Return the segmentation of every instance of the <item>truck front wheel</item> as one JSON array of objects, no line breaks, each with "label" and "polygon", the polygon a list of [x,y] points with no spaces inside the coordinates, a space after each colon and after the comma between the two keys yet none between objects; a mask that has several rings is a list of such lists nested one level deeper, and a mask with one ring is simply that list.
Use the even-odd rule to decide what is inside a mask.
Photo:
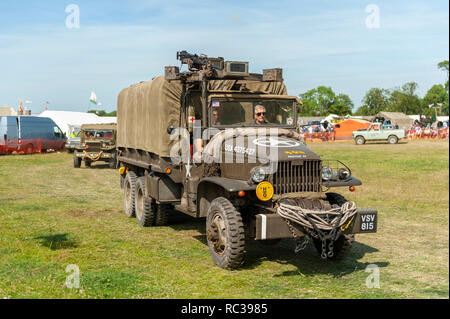
[{"label": "truck front wheel", "polygon": [[364,137],[360,136],[358,136],[355,138],[355,142],[357,145],[361,145],[365,144],[366,141],[365,141]]},{"label": "truck front wheel", "polygon": [[210,253],[215,264],[224,269],[233,269],[237,268],[242,264],[245,246],[245,241],[244,228],[241,215],[229,200],[223,197],[219,197],[212,201],[207,214],[206,223],[207,240]]}]

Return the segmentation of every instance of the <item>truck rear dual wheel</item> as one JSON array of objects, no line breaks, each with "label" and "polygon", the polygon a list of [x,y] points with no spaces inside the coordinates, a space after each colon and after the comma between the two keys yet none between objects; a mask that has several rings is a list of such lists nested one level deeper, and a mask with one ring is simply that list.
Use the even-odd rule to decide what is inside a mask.
[{"label": "truck rear dual wheel", "polygon": [[135,202],[135,206],[136,218],[140,226],[144,227],[157,226],[162,226],[167,224],[171,206],[167,204],[157,204],[155,200],[146,198],[145,194],[146,194],[145,178],[143,176],[136,179],[136,183]]},{"label": "truck rear dual wheel", "polygon": [[145,182],[144,177],[138,177],[136,183],[135,202],[135,206],[136,218],[140,226],[144,227],[148,227],[153,225],[155,220],[156,210],[156,205],[152,200],[148,200],[145,195],[146,193]]},{"label": "truck rear dual wheel", "polygon": [[220,197],[213,200],[208,211],[206,222],[207,241],[211,256],[216,265],[225,269],[237,269],[242,263],[245,250],[245,238],[243,222],[240,214],[229,200],[223,197]]},{"label": "truck rear dual wheel", "polygon": [[124,198],[124,202],[125,214],[130,218],[135,217],[135,205],[136,187],[137,179],[136,175],[133,171],[129,171],[126,176],[124,180],[123,186]]}]

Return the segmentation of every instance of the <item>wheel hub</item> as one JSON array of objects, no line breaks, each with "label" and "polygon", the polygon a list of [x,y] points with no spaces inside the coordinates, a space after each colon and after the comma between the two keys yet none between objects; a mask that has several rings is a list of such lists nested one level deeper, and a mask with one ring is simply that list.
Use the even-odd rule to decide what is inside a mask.
[{"label": "wheel hub", "polygon": [[209,227],[207,231],[207,238],[213,245],[214,249],[217,254],[222,254],[225,250],[226,244],[226,240],[225,231],[226,229],[224,220],[222,216],[217,213],[212,219]]}]

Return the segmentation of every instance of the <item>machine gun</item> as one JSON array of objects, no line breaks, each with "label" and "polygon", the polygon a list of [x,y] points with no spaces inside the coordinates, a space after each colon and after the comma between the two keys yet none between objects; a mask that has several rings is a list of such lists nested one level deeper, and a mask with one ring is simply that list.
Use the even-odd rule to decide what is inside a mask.
[{"label": "machine gun", "polygon": [[180,60],[182,64],[187,64],[190,71],[198,71],[203,69],[209,67],[216,70],[223,70],[223,58],[209,58],[205,55],[201,55],[191,54],[186,51],[181,51],[177,53],[177,59]]}]

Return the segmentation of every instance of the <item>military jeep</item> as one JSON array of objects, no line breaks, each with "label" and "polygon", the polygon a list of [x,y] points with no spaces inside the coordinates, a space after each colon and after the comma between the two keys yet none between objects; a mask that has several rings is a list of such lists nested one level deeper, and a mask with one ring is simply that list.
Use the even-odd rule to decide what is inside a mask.
[{"label": "military jeep", "polygon": [[198,218],[205,218],[205,233],[210,253],[215,264],[226,269],[238,268],[244,261],[246,242],[253,240],[269,243],[285,238],[295,238],[295,251],[300,252],[312,241],[322,259],[338,259],[348,253],[354,240],[354,234],[376,232],[377,210],[358,210],[355,203],[334,192],[329,192],[330,188],[345,187],[352,191],[363,183],[352,174],[350,168],[340,161],[323,159],[308,148],[296,130],[297,112],[303,105],[296,97],[287,95],[281,69],[269,69],[260,74],[248,73],[248,62],[233,62],[218,58],[195,55],[182,51],[176,56],[189,70],[181,73],[179,67],[169,66],[165,68],[165,75],[129,87],[119,92],[117,113],[118,125],[117,143],[120,184],[123,189],[124,210],[128,217],[137,219],[138,224],[143,227],[160,226],[168,223],[170,214],[182,213]]},{"label": "military jeep", "polygon": [[100,161],[109,163],[109,168],[116,168],[117,164],[116,138],[117,132],[117,126],[114,122],[110,124],[84,124],[81,126],[80,139],[80,144],[74,148],[73,161],[74,168],[80,168],[82,160],[86,167],[90,167],[92,163]]}]

